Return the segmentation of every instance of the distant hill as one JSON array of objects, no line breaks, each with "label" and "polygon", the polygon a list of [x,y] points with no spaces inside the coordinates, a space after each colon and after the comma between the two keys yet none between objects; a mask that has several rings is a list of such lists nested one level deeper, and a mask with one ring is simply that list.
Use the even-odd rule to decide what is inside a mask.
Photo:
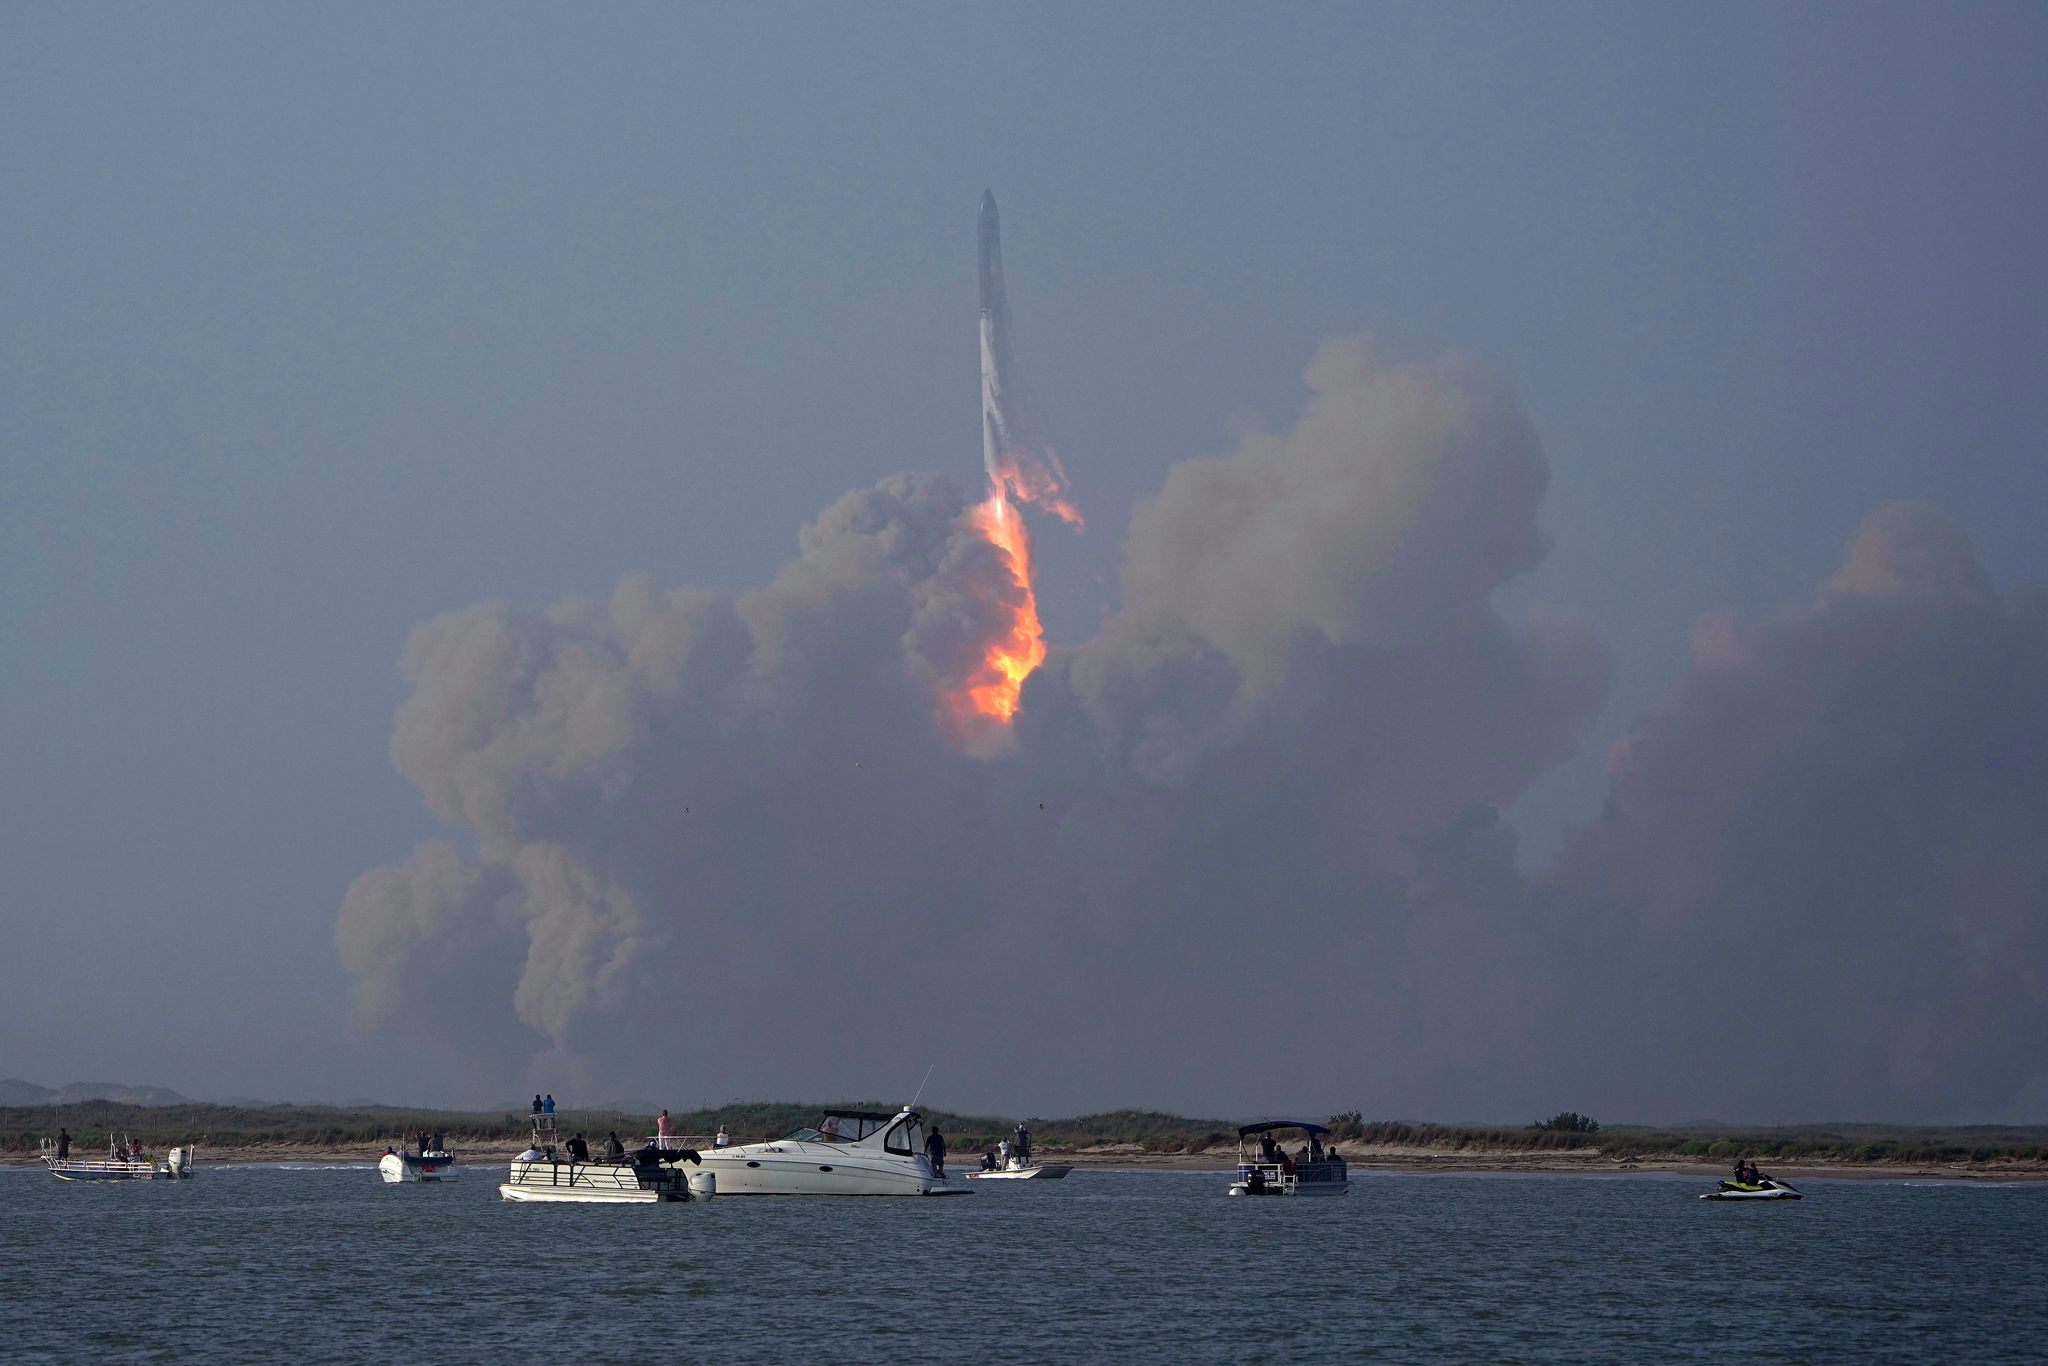
[{"label": "distant hill", "polygon": [[161,1106],[191,1104],[189,1098],[167,1088],[106,1082],[74,1082],[58,1088],[49,1088],[18,1079],[0,1080],[0,1105],[13,1106],[40,1105],[71,1105],[99,1101],[142,1106]]}]

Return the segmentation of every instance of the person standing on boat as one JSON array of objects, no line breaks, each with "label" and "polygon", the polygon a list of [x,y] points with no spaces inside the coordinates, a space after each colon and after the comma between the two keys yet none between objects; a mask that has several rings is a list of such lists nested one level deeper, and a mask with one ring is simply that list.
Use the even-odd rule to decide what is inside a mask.
[{"label": "person standing on boat", "polygon": [[926,1153],[935,1177],[943,1180],[946,1148],[945,1141],[937,1125],[933,1124],[929,1130],[925,1145]]},{"label": "person standing on boat", "polygon": [[657,1118],[657,1147],[663,1150],[667,1150],[672,1147],[673,1130],[671,1117],[667,1108],[663,1108]]},{"label": "person standing on boat", "polygon": [[68,1133],[68,1129],[60,1127],[60,1134],[57,1141],[57,1155],[60,1161],[68,1158],[71,1141],[71,1137]]},{"label": "person standing on boat", "polygon": [[1011,1156],[1013,1152],[1013,1145],[1010,1139],[1005,1138],[999,1142],[998,1149],[1001,1164],[1004,1169],[1008,1169]]},{"label": "person standing on boat", "polygon": [[1015,1148],[1020,1166],[1030,1166],[1030,1134],[1027,1125],[1020,1122],[1015,1128]]}]

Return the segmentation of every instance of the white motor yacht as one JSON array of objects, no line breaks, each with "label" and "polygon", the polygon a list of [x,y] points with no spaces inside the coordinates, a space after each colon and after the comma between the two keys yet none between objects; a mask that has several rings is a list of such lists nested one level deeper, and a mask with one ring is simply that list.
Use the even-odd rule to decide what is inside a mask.
[{"label": "white motor yacht", "polygon": [[785,1138],[703,1152],[703,1171],[715,1174],[719,1194],[846,1195],[916,1196],[970,1193],[965,1183],[934,1174],[924,1151],[925,1131],[919,1112],[907,1105],[897,1113],[827,1109],[816,1127],[801,1128]]},{"label": "white motor yacht", "polygon": [[508,1180],[499,1186],[502,1199],[515,1202],[562,1203],[677,1203],[709,1201],[717,1191],[717,1178],[707,1170],[685,1172],[680,1163],[697,1161],[697,1153],[683,1148],[657,1149],[651,1145],[633,1153],[591,1160],[574,1157],[559,1143],[552,1115],[536,1115],[530,1147],[509,1163]]},{"label": "white motor yacht", "polygon": [[[1300,1120],[1266,1120],[1240,1127],[1237,1177],[1227,1192],[1232,1196],[1264,1195],[1333,1196],[1348,1193],[1348,1166],[1342,1158],[1324,1148],[1321,1137],[1331,1132],[1324,1126]],[[1273,1136],[1278,1131],[1299,1131],[1307,1137],[1302,1149],[1291,1155]]]}]

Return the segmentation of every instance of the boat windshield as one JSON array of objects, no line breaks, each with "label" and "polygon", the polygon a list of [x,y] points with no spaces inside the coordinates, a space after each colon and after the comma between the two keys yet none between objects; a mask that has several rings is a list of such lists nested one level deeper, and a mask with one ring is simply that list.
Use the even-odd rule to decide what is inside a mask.
[{"label": "boat windshield", "polygon": [[789,1135],[786,1141],[802,1142],[845,1143],[859,1141],[873,1134],[895,1116],[871,1112],[827,1111],[817,1125],[801,1128]]}]

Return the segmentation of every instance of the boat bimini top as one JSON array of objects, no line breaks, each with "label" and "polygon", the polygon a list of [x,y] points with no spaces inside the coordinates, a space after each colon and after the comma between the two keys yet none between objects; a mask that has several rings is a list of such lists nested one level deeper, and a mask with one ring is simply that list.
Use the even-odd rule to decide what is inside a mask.
[{"label": "boat bimini top", "polygon": [[1238,1127],[1239,1141],[1254,1135],[1284,1129],[1297,1129],[1311,1135],[1322,1135],[1331,1132],[1326,1126],[1308,1121],[1285,1119],[1269,1119]]}]

